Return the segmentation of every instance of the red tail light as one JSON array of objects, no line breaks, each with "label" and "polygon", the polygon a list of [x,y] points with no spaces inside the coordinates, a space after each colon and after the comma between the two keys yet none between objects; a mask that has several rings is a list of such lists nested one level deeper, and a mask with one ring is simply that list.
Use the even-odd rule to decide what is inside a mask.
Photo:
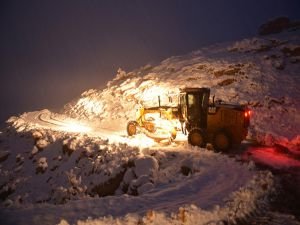
[{"label": "red tail light", "polygon": [[247,108],[244,112],[244,127],[248,127],[250,125],[250,121],[251,111],[248,109]]},{"label": "red tail light", "polygon": [[250,117],[251,115],[251,111],[250,110],[246,110],[244,113],[245,118],[246,117]]}]

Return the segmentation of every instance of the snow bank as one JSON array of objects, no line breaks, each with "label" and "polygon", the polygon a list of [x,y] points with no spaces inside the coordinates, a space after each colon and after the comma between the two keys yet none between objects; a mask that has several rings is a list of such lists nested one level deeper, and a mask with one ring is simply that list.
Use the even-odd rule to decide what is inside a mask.
[{"label": "snow bank", "polygon": [[[129,161],[134,159],[140,152],[137,148],[124,145],[107,144],[108,142],[99,138],[90,138],[86,136],[76,136],[64,133],[54,133],[50,131],[33,131],[33,133],[22,133],[28,138],[20,138],[19,134],[10,134],[5,143],[13,143],[9,145],[11,155],[4,160],[4,154],[0,172],[1,176],[0,181],[1,184],[0,193],[5,200],[9,200],[18,204],[22,204],[46,202],[57,204],[65,203],[71,199],[78,199],[84,196],[105,195],[113,194],[118,187],[113,187],[112,193],[103,191],[103,193],[99,193],[99,189],[104,187],[111,188],[107,183],[125,170]],[[56,137],[53,142],[53,135]]]}]

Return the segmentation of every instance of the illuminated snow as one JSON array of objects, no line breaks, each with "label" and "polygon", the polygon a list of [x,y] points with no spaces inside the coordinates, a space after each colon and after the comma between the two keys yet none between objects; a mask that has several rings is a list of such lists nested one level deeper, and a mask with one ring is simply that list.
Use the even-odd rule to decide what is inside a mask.
[{"label": "illuminated snow", "polygon": [[82,106],[86,112],[87,111],[89,113],[93,113],[98,114],[103,110],[103,106],[101,102],[87,97],[88,98],[83,98],[79,99],[79,102],[78,100],[77,104]]},{"label": "illuminated snow", "polygon": [[61,129],[68,132],[76,132],[83,133],[90,132],[91,130],[91,128],[81,124],[78,123],[80,122],[69,122],[67,121],[66,123],[62,125]]},{"label": "illuminated snow", "polygon": [[[218,222],[223,219],[245,217],[259,207],[268,203],[268,194],[273,190],[274,180],[269,172],[260,173],[256,171],[253,163],[243,164],[227,156],[187,145],[185,135],[179,134],[174,143],[165,147],[142,133],[129,138],[126,133],[126,123],[130,120],[134,120],[136,111],[140,103],[158,107],[158,95],[161,99],[161,105],[170,104],[176,105],[179,88],[188,87],[209,87],[217,99],[245,104],[250,103],[251,111],[251,123],[249,137],[268,145],[282,144],[295,152],[299,152],[299,114],[300,97],[299,80],[299,64],[296,57],[285,55],[281,48],[299,45],[299,34],[294,35],[290,33],[275,38],[289,41],[277,46],[271,46],[271,51],[260,51],[263,45],[271,45],[270,37],[249,39],[229,45],[225,44],[207,47],[183,56],[172,57],[155,66],[127,73],[120,69],[116,77],[102,90],[90,90],[84,93],[75,101],[67,105],[63,114],[55,114],[47,110],[25,113],[18,117],[13,117],[8,120],[8,136],[10,145],[2,144],[5,151],[0,153],[9,158],[1,164],[1,182],[5,184],[2,189],[14,191],[2,206],[0,213],[4,214],[4,218],[12,220],[11,224],[40,224],[41,219],[44,224],[68,223],[73,224],[115,224],[121,223],[137,224],[133,221],[142,221],[146,224],[181,224],[186,217],[186,224],[206,224],[212,221]],[[300,166],[297,158],[292,158],[287,154],[277,154],[271,146],[266,149],[261,148],[251,149],[252,158],[274,167],[287,168]],[[106,184],[127,167],[126,175],[112,197],[92,198],[85,191],[91,191],[96,184]],[[140,171],[136,171],[135,160],[142,156],[154,157],[159,163],[156,179],[152,180]],[[157,116],[154,121],[158,127],[169,127]],[[181,172],[183,166],[190,166],[191,174],[184,176]],[[139,196],[131,196],[129,191],[124,193],[128,184]],[[282,58],[286,65],[283,70],[278,69],[278,63]],[[43,168],[42,173],[36,174],[36,166]],[[32,205],[28,209],[21,208],[28,203]],[[225,85],[228,79],[234,80],[229,84]],[[32,135],[36,139],[33,146]],[[49,204],[36,204],[45,201]],[[43,146],[40,150],[35,144]],[[6,137],[3,131],[1,138]],[[273,55],[281,59],[274,59]],[[37,130],[39,134],[33,135]]]}]

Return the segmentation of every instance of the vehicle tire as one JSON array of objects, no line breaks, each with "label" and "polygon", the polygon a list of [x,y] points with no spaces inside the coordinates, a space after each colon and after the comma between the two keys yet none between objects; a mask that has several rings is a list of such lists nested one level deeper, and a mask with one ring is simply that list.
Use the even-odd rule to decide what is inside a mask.
[{"label": "vehicle tire", "polygon": [[136,134],[137,132],[137,122],[135,121],[129,121],[127,124],[127,132],[128,136],[132,136]]},{"label": "vehicle tire", "polygon": [[216,132],[213,138],[213,145],[215,150],[219,152],[228,152],[230,149],[232,145],[232,140],[230,134],[224,130],[223,130]]},{"label": "vehicle tire", "polygon": [[188,135],[188,143],[194,146],[204,147],[206,142],[205,143],[205,138],[204,134],[202,130],[198,128],[195,128],[191,129]]}]

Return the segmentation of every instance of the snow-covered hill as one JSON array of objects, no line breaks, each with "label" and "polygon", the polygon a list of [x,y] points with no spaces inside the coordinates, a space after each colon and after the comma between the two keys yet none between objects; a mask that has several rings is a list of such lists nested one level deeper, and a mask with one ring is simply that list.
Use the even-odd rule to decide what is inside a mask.
[{"label": "snow-covered hill", "polygon": [[[0,194],[1,204],[0,219],[6,224],[40,224],[75,223],[80,220],[79,224],[192,224],[225,223],[247,218],[256,213],[267,204],[276,187],[276,181],[271,173],[258,171],[252,162],[242,163],[235,158],[208,150],[189,146],[186,142],[166,143],[157,143],[143,134],[127,138],[126,131],[126,122],[135,118],[135,112],[139,105],[157,105],[158,94],[163,105],[176,105],[178,90],[184,87],[209,87],[217,99],[249,105],[252,110],[251,124],[249,138],[256,139],[258,143],[270,146],[280,144],[293,154],[298,155],[300,151],[300,91],[298,87],[300,83],[300,31],[293,31],[269,36],[252,38],[233,43],[218,44],[198,50],[186,55],[168,58],[156,66],[147,65],[131,72],[126,72],[119,69],[115,78],[102,90],[88,90],[77,99],[67,104],[60,114],[45,110],[25,113],[17,117],[11,117],[8,121],[8,127],[0,133]],[[300,168],[299,160],[294,159],[292,167]],[[254,155],[262,159],[259,154]]]},{"label": "snow-covered hill", "polygon": [[261,139],[261,135],[271,135],[275,138],[281,137],[288,140],[296,140],[299,134],[300,118],[299,110],[300,100],[299,77],[300,65],[300,44],[299,31],[261,37],[256,37],[229,44],[219,44],[198,50],[186,55],[168,58],[156,66],[147,65],[134,71],[126,73],[120,69],[115,79],[108,83],[107,88],[103,90],[91,90],[84,92],[78,100],[66,106],[66,112],[75,118],[94,119],[103,123],[111,123],[111,119],[121,120],[120,125],[124,127],[128,120],[135,118],[135,111],[138,103],[144,103],[157,104],[157,96],[160,95],[165,100],[164,104],[168,104],[167,97],[178,93],[180,87],[209,87],[216,98],[231,102],[237,102],[243,104],[250,104],[254,114],[251,122],[253,135]]}]

